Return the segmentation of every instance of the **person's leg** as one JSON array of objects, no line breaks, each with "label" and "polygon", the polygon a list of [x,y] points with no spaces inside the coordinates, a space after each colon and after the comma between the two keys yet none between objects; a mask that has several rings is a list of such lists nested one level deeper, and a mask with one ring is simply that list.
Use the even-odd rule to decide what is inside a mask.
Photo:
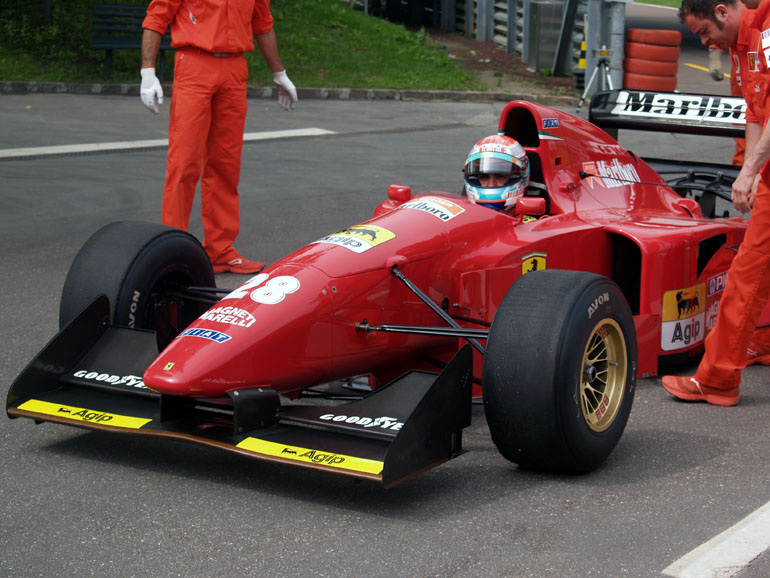
[{"label": "person's leg", "polygon": [[715,326],[705,338],[705,352],[694,377],[663,376],[662,383],[664,388],[678,398],[690,400],[700,400],[721,405],[734,405],[738,400],[738,390],[741,380],[741,370],[747,365],[748,353],[757,321],[770,297],[770,189],[761,181],[745,237],[730,267]]},{"label": "person's leg", "polygon": [[191,51],[177,51],[175,59],[175,78],[171,97],[169,131],[169,145],[161,215],[162,223],[171,226],[187,230],[196,189],[205,155],[205,148],[211,117],[211,102],[212,90],[211,72],[206,65],[206,57]]},{"label": "person's leg", "polygon": [[212,114],[211,125],[206,145],[207,153],[201,181],[202,201],[202,216],[205,235],[204,245],[213,264],[223,263],[239,256],[233,245],[240,229],[238,186],[240,176],[243,135],[247,110],[246,85],[248,74],[245,58],[217,58],[219,66],[219,88],[212,101]]},{"label": "person's leg", "polygon": [[711,387],[724,388],[737,387],[740,383],[740,371],[746,366],[747,350],[752,338],[756,323],[770,296],[770,189],[761,181],[745,237],[730,267],[715,326],[706,338],[704,355],[695,378]]}]

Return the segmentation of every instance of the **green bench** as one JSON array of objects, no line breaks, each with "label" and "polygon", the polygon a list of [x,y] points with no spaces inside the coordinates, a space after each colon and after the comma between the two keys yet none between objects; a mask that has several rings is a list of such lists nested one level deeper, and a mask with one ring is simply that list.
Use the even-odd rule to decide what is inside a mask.
[{"label": "green bench", "polygon": [[[93,9],[93,23],[91,45],[92,49],[106,50],[105,71],[105,78],[110,81],[111,75],[113,50],[128,49],[141,49],[143,31],[141,25],[146,13],[146,6],[138,5],[108,4],[94,4]],[[163,82],[165,60],[163,51],[172,49],[170,36],[167,31],[161,41],[157,74],[159,81]]]}]

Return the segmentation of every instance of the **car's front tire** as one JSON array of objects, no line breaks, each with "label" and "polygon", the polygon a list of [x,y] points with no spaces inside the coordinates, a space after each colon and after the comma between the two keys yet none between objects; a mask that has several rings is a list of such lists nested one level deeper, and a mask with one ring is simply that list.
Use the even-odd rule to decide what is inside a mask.
[{"label": "car's front tire", "polygon": [[502,301],[491,326],[483,372],[483,389],[485,410],[493,441],[503,456],[523,467],[565,473],[582,473],[595,469],[608,457],[621,437],[630,413],[634,395],[637,360],[635,328],[630,309],[620,289],[608,278],[585,272],[546,270],[526,274],[513,285]]},{"label": "car's front tire", "polygon": [[154,223],[131,221],[110,223],[92,235],[78,252],[70,268],[62,291],[59,319],[60,328],[64,327],[100,294],[106,295],[110,302],[110,321],[116,325],[157,331],[159,348],[163,347],[207,308],[205,304],[179,296],[187,286],[215,287],[215,279],[210,261],[201,244],[188,232]]}]

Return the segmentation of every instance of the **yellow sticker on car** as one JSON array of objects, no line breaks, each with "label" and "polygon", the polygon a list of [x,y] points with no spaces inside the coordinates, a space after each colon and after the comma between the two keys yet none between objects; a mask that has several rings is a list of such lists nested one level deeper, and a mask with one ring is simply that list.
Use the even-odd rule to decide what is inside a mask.
[{"label": "yellow sticker on car", "polygon": [[664,292],[662,310],[662,317],[663,321],[675,321],[695,316],[704,312],[706,307],[706,284],[702,283],[691,287]]},{"label": "yellow sticker on car", "polygon": [[522,259],[522,275],[531,272],[539,270],[543,270],[547,268],[547,253],[534,252],[524,256]]},{"label": "yellow sticker on car", "polygon": [[362,253],[393,239],[396,237],[395,233],[385,228],[368,224],[370,225],[356,225],[319,239],[313,243],[325,243],[337,245],[344,247],[356,253]]},{"label": "yellow sticker on car", "polygon": [[18,406],[19,409],[75,421],[133,429],[138,429],[149,423],[152,419],[115,414],[48,402],[32,399]]},{"label": "yellow sticker on car", "polygon": [[266,455],[318,465],[372,474],[381,474],[384,462],[317,450],[286,445],[251,437],[247,437],[236,446],[242,449]]},{"label": "yellow sticker on car", "polygon": [[662,307],[661,348],[665,351],[672,351],[686,348],[703,341],[705,335],[707,300],[707,287],[704,282],[694,286],[664,292]]}]

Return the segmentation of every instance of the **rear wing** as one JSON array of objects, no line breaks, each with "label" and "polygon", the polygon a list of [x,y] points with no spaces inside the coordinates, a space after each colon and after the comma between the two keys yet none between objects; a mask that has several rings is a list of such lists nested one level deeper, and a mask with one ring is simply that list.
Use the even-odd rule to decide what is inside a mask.
[{"label": "rear wing", "polygon": [[683,133],[740,138],[745,134],[745,113],[747,105],[744,99],[739,97],[697,94],[668,93],[619,89],[597,93],[592,97],[589,109],[589,122],[605,130],[627,129],[677,133]]},{"label": "rear wing", "polygon": [[[623,129],[740,138],[745,136],[745,114],[747,106],[744,98],[727,96],[654,92],[621,89],[596,93],[592,98],[589,109],[589,121],[617,139],[617,129]],[[684,197],[691,195],[698,200],[703,215],[707,217],[728,216],[723,206],[717,206],[717,197],[731,203],[732,184],[740,171],[740,167],[716,163],[644,157],[645,161],[675,190]]]}]

